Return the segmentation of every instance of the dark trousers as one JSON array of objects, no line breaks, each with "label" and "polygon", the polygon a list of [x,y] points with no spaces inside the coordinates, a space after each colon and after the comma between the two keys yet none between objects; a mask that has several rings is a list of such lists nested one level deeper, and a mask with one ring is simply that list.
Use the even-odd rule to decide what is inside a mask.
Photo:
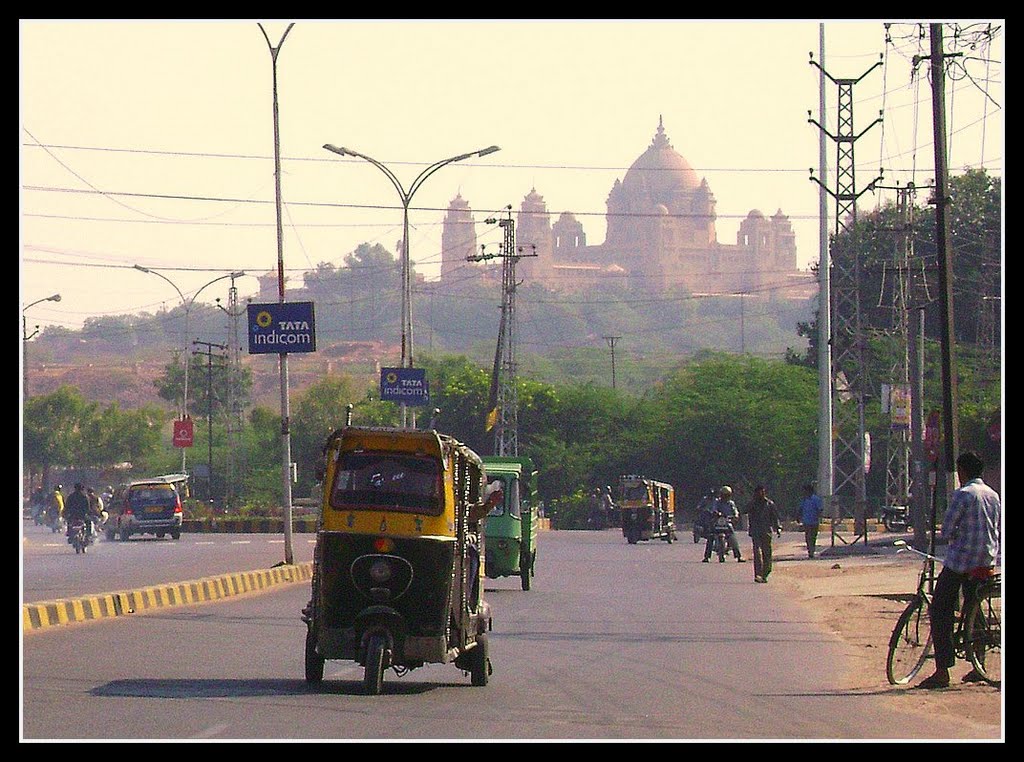
[{"label": "dark trousers", "polygon": [[959,573],[943,566],[935,584],[930,610],[932,637],[934,647],[936,668],[951,669],[955,664],[955,653],[953,635],[957,614],[959,591],[963,589],[964,601],[970,601],[976,593],[978,582],[971,580],[967,573]]},{"label": "dark trousers", "polygon": [[[729,534],[727,539],[729,548],[735,558],[741,558],[741,553],[735,531]],[[705,559],[710,559],[714,548],[715,534],[712,528],[706,542],[706,546],[704,556]]]},{"label": "dark trousers", "polygon": [[819,526],[818,522],[813,524],[804,524],[804,533],[808,556],[813,558],[816,551],[816,542],[819,530]]},{"label": "dark trousers", "polygon": [[752,535],[751,537],[753,548],[753,565],[754,576],[767,579],[772,570],[772,538],[771,534],[766,534],[762,535]]}]

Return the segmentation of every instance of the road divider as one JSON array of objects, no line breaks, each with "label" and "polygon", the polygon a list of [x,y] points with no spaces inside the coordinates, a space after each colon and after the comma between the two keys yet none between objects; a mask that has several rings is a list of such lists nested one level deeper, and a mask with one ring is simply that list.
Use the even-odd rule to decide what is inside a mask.
[{"label": "road divider", "polygon": [[183,582],[163,584],[127,591],[100,594],[23,604],[23,632],[131,614],[151,609],[195,604],[227,598],[312,579],[312,561],[300,564],[275,566],[269,569],[232,573]]}]

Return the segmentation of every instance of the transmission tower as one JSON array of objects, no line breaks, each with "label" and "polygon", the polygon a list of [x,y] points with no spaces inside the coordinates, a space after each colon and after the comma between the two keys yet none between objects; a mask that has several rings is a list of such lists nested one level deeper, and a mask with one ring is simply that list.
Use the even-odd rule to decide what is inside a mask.
[{"label": "transmission tower", "polygon": [[521,247],[517,249],[515,242],[515,226],[511,213],[511,206],[508,206],[506,219],[490,218],[485,220],[486,224],[498,224],[503,230],[503,240],[498,254],[481,253],[467,257],[467,261],[479,261],[498,257],[502,258],[502,304],[496,360],[497,384],[497,406],[498,416],[495,426],[494,453],[500,456],[518,456],[518,398],[516,349],[517,327],[515,298],[517,285],[515,273],[516,261],[525,256],[536,256],[535,246],[531,254],[524,254]]},{"label": "transmission tower", "polygon": [[246,314],[246,308],[238,305],[238,292],[233,273],[229,290],[228,307],[224,308],[217,298],[217,305],[229,318],[229,337],[228,350],[234,382],[228,384],[228,395],[226,417],[227,452],[225,466],[225,507],[233,507],[236,499],[235,491],[240,473],[244,472],[244,465],[238,462],[237,452],[238,439],[242,429],[242,407],[236,384],[241,379],[241,348],[239,334],[239,319]]},{"label": "transmission tower", "polygon": [[[838,512],[853,514],[856,520],[856,530],[867,542],[865,477],[866,449],[864,401],[866,387],[865,338],[860,307],[860,263],[859,241],[853,239],[849,257],[831,257],[830,295],[832,323],[832,400],[834,437],[832,498]],[[838,89],[837,131],[834,135],[809,115],[808,122],[814,124],[837,145],[836,191],[832,192],[811,174],[811,180],[819,183],[836,201],[836,228],[832,243],[844,232],[856,235],[856,202],[861,194],[874,188],[882,173],[858,194],[856,187],[854,143],[872,127],[882,121],[881,115],[864,130],[855,135],[853,127],[853,87],[882,63],[881,59],[856,79],[835,79],[815,61],[812,52],[810,63],[818,68]],[[833,521],[833,542],[836,535]]]},{"label": "transmission tower", "polygon": [[908,276],[913,249],[912,237],[914,185],[897,189],[896,207],[898,223],[893,265],[894,269],[892,300],[892,330],[897,349],[896,361],[890,371],[891,390],[889,400],[890,426],[887,444],[886,505],[908,505],[910,489],[910,415],[900,416],[900,412],[910,413],[906,403],[910,399],[909,328],[909,312],[910,305]]}]

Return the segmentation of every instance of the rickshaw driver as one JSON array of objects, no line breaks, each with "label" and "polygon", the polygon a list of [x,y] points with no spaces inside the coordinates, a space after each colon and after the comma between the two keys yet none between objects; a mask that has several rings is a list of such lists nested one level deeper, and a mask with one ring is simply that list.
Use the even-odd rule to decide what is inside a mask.
[{"label": "rickshaw driver", "polygon": [[470,537],[474,538],[467,546],[467,555],[469,563],[469,573],[467,578],[470,582],[471,588],[470,600],[476,600],[480,571],[480,541],[479,522],[483,520],[491,510],[503,502],[504,498],[503,483],[499,480],[494,480],[485,487],[483,501],[469,507],[468,521],[472,529]]}]

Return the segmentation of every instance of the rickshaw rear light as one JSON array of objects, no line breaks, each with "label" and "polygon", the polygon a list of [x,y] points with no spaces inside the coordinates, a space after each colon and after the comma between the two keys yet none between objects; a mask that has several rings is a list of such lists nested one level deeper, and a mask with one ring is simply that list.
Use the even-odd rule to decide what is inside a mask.
[{"label": "rickshaw rear light", "polygon": [[379,553],[387,553],[393,551],[394,547],[394,543],[391,539],[383,537],[375,539],[373,543],[374,550]]}]

